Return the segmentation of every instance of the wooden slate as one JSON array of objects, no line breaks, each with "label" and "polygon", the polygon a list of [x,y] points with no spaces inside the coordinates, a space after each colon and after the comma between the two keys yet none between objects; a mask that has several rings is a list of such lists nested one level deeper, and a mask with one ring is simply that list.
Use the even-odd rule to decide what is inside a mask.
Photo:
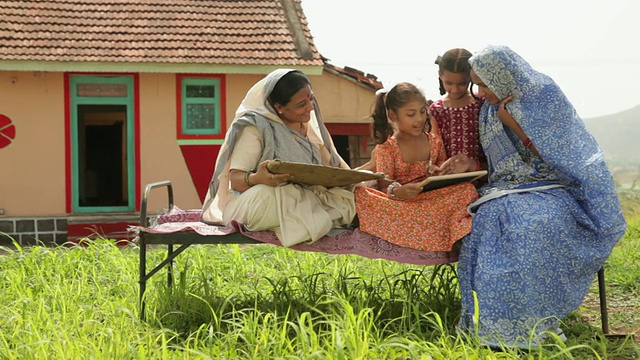
[{"label": "wooden slate", "polygon": [[337,168],[327,166],[310,164],[287,162],[279,160],[273,160],[268,163],[267,167],[272,173],[279,174],[289,174],[293,175],[293,182],[309,185],[321,185],[328,188],[340,186],[345,186],[358,183],[363,181],[384,179],[384,173],[374,173],[367,171]]}]

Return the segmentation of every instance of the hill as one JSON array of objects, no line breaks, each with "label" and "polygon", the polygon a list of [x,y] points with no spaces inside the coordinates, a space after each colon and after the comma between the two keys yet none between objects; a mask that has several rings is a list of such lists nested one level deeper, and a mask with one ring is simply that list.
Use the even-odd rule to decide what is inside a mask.
[{"label": "hill", "polygon": [[614,114],[586,119],[583,119],[587,128],[589,129],[597,140],[604,151],[607,162],[611,165],[618,166],[625,165],[640,164],[640,106]]}]

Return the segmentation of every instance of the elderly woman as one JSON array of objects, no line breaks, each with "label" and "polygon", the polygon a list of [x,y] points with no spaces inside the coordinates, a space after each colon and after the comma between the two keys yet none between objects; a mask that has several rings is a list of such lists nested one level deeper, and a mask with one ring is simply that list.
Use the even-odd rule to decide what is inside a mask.
[{"label": "elderly woman", "polygon": [[267,167],[269,161],[275,159],[292,162],[349,168],[335,150],[329,134],[321,118],[308,78],[301,71],[280,69],[269,74],[250,89],[237,111],[235,118],[227,133],[216,163],[213,177],[203,207],[202,221],[209,223],[227,225],[232,221],[237,221],[251,231],[274,230],[283,245],[288,246],[321,238],[335,226],[349,224],[355,216],[355,203],[352,191],[339,187],[328,189],[319,186],[311,187],[287,182],[292,178],[287,174],[271,174]]},{"label": "elderly woman", "polygon": [[489,46],[470,57],[471,77],[484,101],[480,114],[480,139],[489,164],[488,183],[480,189],[481,198],[469,207],[475,212],[471,233],[463,239],[458,269],[463,309],[459,330],[478,334],[484,344],[498,347],[502,345],[518,347],[534,346],[552,331],[563,337],[559,325],[561,319],[581,304],[595,275],[625,231],[626,225],[602,151],[564,94],[551,78],[534,70],[525,60],[509,48],[502,46]]}]

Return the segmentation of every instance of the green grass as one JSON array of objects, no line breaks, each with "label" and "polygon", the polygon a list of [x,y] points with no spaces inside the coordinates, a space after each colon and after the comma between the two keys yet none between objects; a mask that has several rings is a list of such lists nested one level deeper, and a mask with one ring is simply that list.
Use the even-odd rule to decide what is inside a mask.
[{"label": "green grass", "polygon": [[[557,340],[525,352],[509,349],[493,351],[479,345],[477,339],[460,337],[454,329],[460,311],[455,265],[422,267],[354,256],[299,252],[268,245],[230,246],[194,246],[178,257],[174,270],[174,286],[168,291],[166,273],[162,271],[148,282],[146,323],[138,320],[138,251],[135,246],[117,247],[109,240],[98,240],[83,247],[5,249],[6,253],[0,257],[0,359],[407,359],[640,359],[640,346],[630,338],[608,339],[601,337],[596,283],[592,288],[582,307],[566,318],[563,326],[568,338],[567,343]],[[629,220],[629,230],[614,251],[606,266],[611,331],[618,334],[634,333],[640,341],[640,216]],[[149,251],[150,263],[160,263],[165,253],[160,248]]]}]

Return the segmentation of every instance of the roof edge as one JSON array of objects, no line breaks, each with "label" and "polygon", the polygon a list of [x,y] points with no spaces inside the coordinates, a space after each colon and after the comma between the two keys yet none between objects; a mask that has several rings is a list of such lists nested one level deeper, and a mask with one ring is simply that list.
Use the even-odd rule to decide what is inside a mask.
[{"label": "roof edge", "polygon": [[65,72],[69,71],[78,72],[128,72],[151,73],[184,73],[217,74],[221,73],[228,74],[267,74],[274,70],[281,68],[289,68],[299,70],[308,75],[321,75],[323,71],[323,65],[312,66],[280,65],[235,65],[213,64],[178,64],[156,63],[119,63],[97,62],[62,62],[40,61],[22,61],[0,61],[0,71],[34,71]]},{"label": "roof edge", "polygon": [[365,75],[364,72],[348,67],[342,68],[329,63],[324,64],[324,71],[345,79],[370,90],[376,91],[383,88],[384,86],[382,82],[378,80],[375,76],[371,74]]},{"label": "roof edge", "polygon": [[295,0],[280,0],[285,12],[286,19],[290,29],[290,32],[302,59],[307,60],[313,60],[313,52],[303,29],[297,8],[293,2]]}]

